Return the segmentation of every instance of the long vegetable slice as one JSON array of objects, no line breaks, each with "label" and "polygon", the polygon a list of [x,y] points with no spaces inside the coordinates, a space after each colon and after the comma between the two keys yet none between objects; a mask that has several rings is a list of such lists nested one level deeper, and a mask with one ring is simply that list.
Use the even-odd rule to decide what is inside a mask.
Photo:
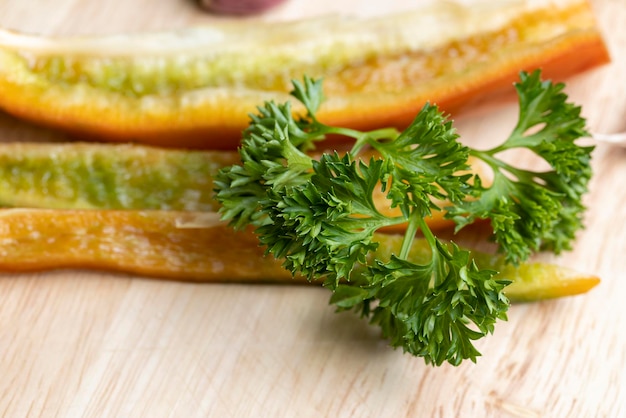
[{"label": "long vegetable slice", "polygon": [[227,152],[195,151],[178,150],[123,144],[112,145],[81,143],[8,143],[0,145],[0,205],[12,207],[29,207],[75,209],[148,209],[171,210],[214,211],[219,206],[213,198],[213,177],[222,166],[237,163],[237,154]]},{"label": "long vegetable slice", "polygon": [[325,80],[327,101],[318,118],[327,124],[367,130],[383,126],[406,126],[427,99],[450,113],[482,96],[494,94],[511,85],[520,71],[542,67],[544,76],[557,80],[608,61],[608,54],[587,0],[485,2],[466,6],[446,2],[399,15],[363,19],[334,17],[279,24],[273,22],[242,26],[232,22],[171,33],[134,34],[103,37],[49,38],[0,30],[0,108],[20,117],[83,135],[110,140],[134,140],[157,145],[233,149],[257,104],[269,99],[284,102],[292,79],[301,79],[304,74]]},{"label": "long vegetable slice", "polygon": [[[213,178],[219,169],[237,163],[240,157],[236,152],[163,149],[149,146],[122,144],[75,143],[14,143],[0,144],[0,206],[13,207],[60,209],[102,209],[216,211],[219,205],[213,195]],[[445,220],[441,211],[426,219],[429,226],[435,229],[451,225],[450,220]],[[398,209],[390,209],[383,193],[377,193],[374,198],[384,213],[397,213]],[[484,175],[482,166],[477,162],[473,167],[473,173]],[[386,231],[403,230],[405,225],[399,225]]]},{"label": "long vegetable slice", "polygon": [[[7,272],[37,271],[64,268],[80,268],[115,271],[170,279],[205,282],[270,282],[289,283],[295,281],[306,283],[304,279],[294,278],[273,258],[264,256],[264,250],[258,246],[256,237],[251,232],[235,232],[212,213],[165,211],[6,209],[0,211],[0,270]],[[505,289],[509,299],[524,301],[573,295],[586,292],[599,283],[599,278],[551,264],[529,263],[518,267],[506,266],[500,277],[514,281]],[[384,235],[377,238],[381,243],[378,255],[384,257],[400,250],[402,236]],[[505,265],[502,257],[478,254],[482,268],[499,269]],[[428,246],[417,238],[411,256],[417,261],[428,256]]]}]

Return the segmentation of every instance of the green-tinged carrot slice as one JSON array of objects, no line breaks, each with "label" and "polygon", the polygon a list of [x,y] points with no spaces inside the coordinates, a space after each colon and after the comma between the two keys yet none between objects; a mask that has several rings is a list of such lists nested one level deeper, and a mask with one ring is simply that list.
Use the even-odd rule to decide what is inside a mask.
[{"label": "green-tinged carrot slice", "polygon": [[[218,204],[213,195],[213,177],[220,168],[237,163],[240,155],[232,151],[208,151],[167,149],[141,145],[119,144],[75,143],[14,143],[0,144],[0,206],[60,209],[108,209],[218,211]],[[427,221],[430,227],[434,229],[451,226],[451,221],[444,219],[443,212],[436,212]],[[377,192],[374,198],[383,213],[395,213],[400,209],[390,208],[384,193]],[[484,166],[472,160],[472,172],[483,177],[489,177]],[[403,230],[405,225],[398,225],[393,230]]]},{"label": "green-tinged carrot slice", "polygon": [[553,264],[541,263],[527,263],[516,267],[509,265],[501,267],[500,275],[514,281],[505,289],[505,294],[513,300],[522,302],[534,301],[540,299],[548,299],[585,293],[601,282],[598,277],[584,274],[572,269]]},{"label": "green-tinged carrot slice", "polygon": [[237,153],[201,151],[168,150],[151,147],[122,144],[113,146],[97,144],[75,143],[54,144],[40,143],[13,143],[0,145],[0,206],[78,209],[149,209],[172,210],[215,211],[218,203],[213,199],[212,180],[215,173],[223,166],[237,162]]}]

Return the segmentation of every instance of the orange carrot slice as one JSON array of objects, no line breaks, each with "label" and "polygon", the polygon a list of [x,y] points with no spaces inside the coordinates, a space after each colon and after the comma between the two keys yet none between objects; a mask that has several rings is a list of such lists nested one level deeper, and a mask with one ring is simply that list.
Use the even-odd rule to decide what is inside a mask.
[{"label": "orange carrot slice", "polygon": [[557,80],[609,61],[608,53],[587,0],[555,0],[543,2],[486,2],[471,7],[446,3],[398,15],[362,19],[333,17],[303,21],[240,26],[235,22],[173,33],[134,34],[103,37],[51,38],[0,30],[0,107],[13,115],[89,138],[113,141],[136,141],[163,146],[215,149],[235,149],[248,122],[247,115],[265,100],[286,101],[291,79],[301,79],[304,74],[325,80],[326,101],[318,118],[328,124],[365,130],[385,126],[405,127],[427,100],[452,113],[480,99],[508,90],[520,71],[542,68],[544,76]]}]

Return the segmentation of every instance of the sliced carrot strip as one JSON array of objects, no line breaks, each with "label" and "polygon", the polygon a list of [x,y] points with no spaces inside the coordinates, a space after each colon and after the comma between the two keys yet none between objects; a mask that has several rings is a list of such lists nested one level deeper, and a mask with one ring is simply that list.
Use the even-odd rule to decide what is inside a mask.
[{"label": "sliced carrot strip", "polygon": [[[0,211],[0,271],[34,271],[64,268],[83,268],[125,272],[150,277],[203,282],[278,282],[283,283],[304,282],[302,278],[295,279],[270,256],[266,257],[255,236],[249,232],[236,232],[222,222],[212,213],[157,211],[6,209]],[[534,300],[572,295],[586,292],[600,282],[598,278],[550,264],[529,264],[518,267],[504,266],[501,257],[478,254],[481,268],[502,269],[501,276],[514,282],[506,291],[511,300]],[[401,248],[402,236],[380,235],[375,239],[381,243],[377,256],[386,259]],[[424,241],[416,238],[411,256],[416,262],[425,259],[429,251]]]},{"label": "sliced carrot strip", "polygon": [[546,2],[491,2],[481,7],[438,4],[430,8],[400,15],[366,19],[331,18],[280,24],[270,23],[244,28],[235,24],[191,29],[184,33],[124,35],[98,38],[44,38],[0,30],[0,108],[14,115],[89,138],[113,141],[137,141],[161,146],[234,149],[256,106],[266,100],[286,101],[291,79],[301,79],[304,74],[324,78],[327,100],[318,116],[326,124],[364,129],[394,125],[401,128],[407,125],[426,101],[434,102],[448,112],[454,112],[480,99],[508,90],[520,71],[542,68],[544,76],[557,80],[607,62],[610,58],[587,0],[555,0]]},{"label": "sliced carrot strip", "polygon": [[229,279],[236,281],[272,281],[289,279],[290,275],[271,259],[263,256],[264,251],[259,247],[253,234],[233,231],[230,227],[218,221],[215,213],[199,213],[168,211],[65,210],[27,209],[0,209],[0,271],[32,271],[63,268],[84,268],[126,272],[149,276],[187,280],[218,281]]},{"label": "sliced carrot strip", "polygon": [[[0,145],[0,205],[7,207],[21,207],[57,209],[104,209],[218,211],[219,205],[213,195],[213,177],[220,168],[240,162],[239,154],[229,151],[202,151],[166,149],[147,146],[126,144],[70,143],[8,143]],[[373,199],[381,213],[391,217],[401,215],[399,208],[390,208],[390,202],[380,190],[376,189]],[[433,230],[453,226],[452,221],[445,219],[444,212],[438,211],[428,218],[427,222]],[[487,169],[478,161],[470,158],[472,172],[481,176],[489,184]],[[400,224],[385,228],[385,232],[402,231],[407,226]],[[376,155],[370,152],[363,159]]]},{"label": "sliced carrot strip", "polygon": [[152,209],[171,210],[216,211],[219,207],[213,196],[213,177],[221,167],[237,163],[240,157],[234,152],[177,150],[126,144],[66,143],[31,143],[19,142],[0,144],[0,205],[11,207],[27,207],[77,209]]}]

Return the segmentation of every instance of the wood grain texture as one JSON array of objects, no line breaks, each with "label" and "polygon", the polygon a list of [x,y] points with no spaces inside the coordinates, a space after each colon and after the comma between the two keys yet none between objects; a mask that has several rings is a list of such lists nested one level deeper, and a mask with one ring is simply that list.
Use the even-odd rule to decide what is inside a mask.
[{"label": "wood grain texture", "polygon": [[[595,176],[588,197],[587,229],[581,233],[574,250],[559,257],[542,256],[564,265],[598,274],[603,280],[600,286],[584,296],[512,307],[508,322],[498,325],[495,335],[480,342],[483,357],[475,364],[434,368],[388,347],[373,328],[351,314],[335,314],[328,304],[328,292],[316,287],[213,285],[179,283],[83,271],[70,271],[0,276],[0,417],[278,417],[283,416],[382,417],[626,417],[626,309],[624,305],[626,260],[626,150],[599,144],[594,155]],[[49,34],[104,33],[172,28],[211,21],[213,17],[200,13],[191,0],[55,0],[0,1],[0,26]],[[614,63],[569,80],[567,91],[582,107],[593,131],[612,132],[626,129],[626,2],[622,0],[593,0],[593,4],[606,35]],[[458,129],[466,142],[481,146],[495,142],[507,133],[515,119],[515,104],[486,105],[458,119]],[[278,20],[333,11],[372,13],[411,6],[412,1],[320,1],[291,0],[261,18]],[[1,140],[63,140],[62,136],[0,114]]]}]

